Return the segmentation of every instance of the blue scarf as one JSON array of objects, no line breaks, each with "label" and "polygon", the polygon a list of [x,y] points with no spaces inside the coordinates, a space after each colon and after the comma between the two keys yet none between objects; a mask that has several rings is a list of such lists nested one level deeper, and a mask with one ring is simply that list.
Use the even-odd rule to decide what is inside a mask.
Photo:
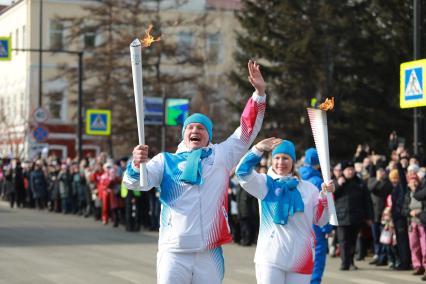
[{"label": "blue scarf", "polygon": [[299,182],[297,178],[290,177],[282,179],[273,179],[269,176],[267,176],[267,184],[269,191],[269,196],[268,200],[263,200],[274,202],[276,205],[273,216],[274,223],[278,224],[283,225],[287,224],[289,216],[293,216],[297,212],[304,212],[304,204],[300,192],[296,189]]},{"label": "blue scarf", "polygon": [[184,152],[177,154],[186,159],[186,165],[181,176],[178,180],[191,184],[196,184],[198,185],[203,183],[202,178],[202,171],[201,160],[211,155],[213,149],[205,149],[201,148],[199,149],[193,150],[189,152]]}]

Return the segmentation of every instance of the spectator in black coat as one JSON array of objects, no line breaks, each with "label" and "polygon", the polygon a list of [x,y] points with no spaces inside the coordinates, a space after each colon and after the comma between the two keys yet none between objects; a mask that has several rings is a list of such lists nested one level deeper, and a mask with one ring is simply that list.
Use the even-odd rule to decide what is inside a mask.
[{"label": "spectator in black coat", "polygon": [[392,214],[392,217],[395,229],[399,259],[399,263],[395,267],[395,269],[400,270],[411,270],[411,255],[409,246],[408,231],[408,225],[406,216],[403,213],[403,209],[405,198],[407,192],[405,174],[404,176],[405,186],[400,180],[401,172],[394,168],[389,174],[389,178],[392,184],[392,194],[391,192],[392,206],[391,210]]},{"label": "spectator in black coat", "polygon": [[343,176],[339,177],[335,184],[336,190],[334,196],[337,216],[339,225],[337,228],[338,239],[340,247],[341,265],[340,270],[358,269],[354,264],[354,258],[356,241],[359,230],[362,223],[366,222],[371,225],[373,216],[371,200],[369,192],[362,180],[356,176],[353,162],[349,161],[342,162]]},{"label": "spectator in black coat", "polygon": [[390,152],[391,152],[397,149],[398,145],[398,137],[396,132],[395,130],[391,132],[389,139],[388,148]]},{"label": "spectator in black coat", "polygon": [[384,245],[379,242],[380,236],[383,229],[383,225],[381,223],[382,213],[385,207],[386,203],[386,197],[390,194],[392,190],[392,186],[387,176],[385,171],[383,167],[378,167],[375,176],[370,178],[368,181],[368,189],[370,190],[373,207],[374,216],[373,223],[371,229],[374,247],[374,257],[370,264],[382,265],[386,265],[387,259],[387,254]]},{"label": "spectator in black coat", "polygon": [[42,167],[43,165],[41,160],[37,160],[35,165],[35,169],[30,173],[30,186],[33,196],[36,205],[38,209],[44,209],[44,207],[47,195],[47,182]]},{"label": "spectator in black coat", "polygon": [[19,207],[24,207],[25,199],[25,191],[24,180],[23,169],[19,160],[16,161],[16,166],[14,170],[14,183],[16,195],[16,200],[18,208]]},{"label": "spectator in black coat", "polygon": [[4,175],[4,179],[2,183],[2,191],[6,197],[10,204],[10,207],[13,208],[16,200],[16,194],[13,178],[12,171],[10,168],[6,170]]},{"label": "spectator in black coat", "polygon": [[237,197],[238,211],[238,219],[240,226],[240,245],[245,246],[250,246],[254,242],[255,234],[256,213],[256,209],[257,199],[244,190],[239,190]]}]

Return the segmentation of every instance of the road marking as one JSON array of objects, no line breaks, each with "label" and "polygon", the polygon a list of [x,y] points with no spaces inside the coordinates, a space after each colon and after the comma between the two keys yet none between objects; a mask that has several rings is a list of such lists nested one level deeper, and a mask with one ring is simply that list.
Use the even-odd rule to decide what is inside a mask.
[{"label": "road marking", "polygon": [[351,282],[363,284],[386,284],[386,282],[377,281],[364,278],[357,278],[349,281],[351,281]]},{"label": "road marking", "polygon": [[136,273],[132,271],[112,271],[107,273],[109,274],[119,278],[123,279],[135,284],[150,283],[155,283],[157,279],[153,277],[149,277],[149,275]]},{"label": "road marking", "polygon": [[74,284],[72,283],[78,284],[80,283],[83,284],[88,282],[83,279],[81,279],[77,278],[70,274],[62,273],[53,273],[49,274],[46,274],[40,275],[44,278],[54,283],[61,284]]},{"label": "road marking", "polygon": [[239,273],[252,276],[255,276],[255,271],[254,266],[252,269],[248,268],[243,268],[233,269],[233,271]]},{"label": "road marking", "polygon": [[332,272],[327,272],[324,276],[324,278],[329,278],[333,279],[342,280],[346,282],[350,282],[360,284],[386,284],[386,282],[377,281],[363,278],[356,278],[355,279],[354,274],[351,273],[350,278],[347,276]]}]

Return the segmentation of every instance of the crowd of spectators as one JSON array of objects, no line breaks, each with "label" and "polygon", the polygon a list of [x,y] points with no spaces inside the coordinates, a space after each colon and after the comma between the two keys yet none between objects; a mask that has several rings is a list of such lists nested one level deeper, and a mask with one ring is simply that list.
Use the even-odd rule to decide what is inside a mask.
[{"label": "crowd of spectators", "polygon": [[138,231],[143,227],[149,230],[158,230],[160,206],[156,189],[154,188],[147,192],[139,192],[127,190],[120,182],[127,163],[127,158],[116,160],[109,158],[106,153],[102,153],[96,157],[88,157],[80,161],[69,159],[62,160],[54,156],[43,159],[39,158],[32,161],[21,161],[17,159],[4,158],[0,160],[0,197],[9,203],[11,208],[34,208],[40,210],[47,210],[54,213],[71,214],[87,217],[92,216],[95,220],[100,221],[105,225],[112,223],[113,227],[117,227],[121,224],[129,231]]},{"label": "crowd of spectators", "polygon": [[[339,225],[328,235],[329,253],[331,257],[340,256],[342,261],[341,270],[356,270],[355,261],[363,261],[370,253],[373,257],[369,264],[399,270],[413,270],[413,274],[421,276],[422,281],[426,281],[426,168],[418,157],[410,154],[403,140],[397,137],[396,132],[392,132],[389,139],[389,148],[379,152],[374,151],[366,144],[357,146],[354,156],[335,164],[331,170],[336,189],[334,196]],[[158,189],[154,188],[146,192],[127,190],[120,181],[126,168],[127,159],[114,160],[108,157],[105,152],[96,157],[87,157],[79,162],[71,159],[61,160],[55,157],[22,162],[18,159],[2,159],[0,169],[0,196],[10,203],[10,207],[33,208],[59,213],[91,217],[105,225],[112,223],[114,227],[124,226],[127,231],[138,231],[143,227],[148,230],[159,230],[160,206]],[[249,246],[256,243],[259,224],[258,200],[240,188],[238,181],[231,175],[228,192],[229,223],[235,242],[243,246]],[[264,158],[258,166],[257,171],[267,173],[270,160]],[[298,161],[298,167],[303,166],[304,156]]]}]

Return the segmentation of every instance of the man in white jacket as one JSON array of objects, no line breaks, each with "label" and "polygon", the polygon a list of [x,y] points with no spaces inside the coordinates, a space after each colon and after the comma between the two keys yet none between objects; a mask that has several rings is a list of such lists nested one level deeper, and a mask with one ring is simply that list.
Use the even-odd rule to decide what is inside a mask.
[{"label": "man in white jacket", "polygon": [[265,112],[265,84],[259,69],[259,65],[255,62],[249,61],[248,65],[249,77],[250,82],[256,90],[247,103],[240,120],[240,125],[230,137],[220,144],[211,144],[213,123],[208,117],[202,114],[193,114],[185,120],[182,132],[183,140],[179,145],[176,153],[161,153],[157,155],[146,164],[148,185],[144,187],[139,187],[139,165],[148,161],[148,145],[139,145],[133,149],[133,161],[128,166],[123,180],[125,185],[130,189],[139,190],[148,190],[154,187],[160,187],[161,215],[160,219],[159,250],[157,256],[157,283],[221,283],[224,276],[224,261],[221,245],[232,241],[228,221],[227,190],[229,182],[229,174],[250,146],[260,130]]}]

